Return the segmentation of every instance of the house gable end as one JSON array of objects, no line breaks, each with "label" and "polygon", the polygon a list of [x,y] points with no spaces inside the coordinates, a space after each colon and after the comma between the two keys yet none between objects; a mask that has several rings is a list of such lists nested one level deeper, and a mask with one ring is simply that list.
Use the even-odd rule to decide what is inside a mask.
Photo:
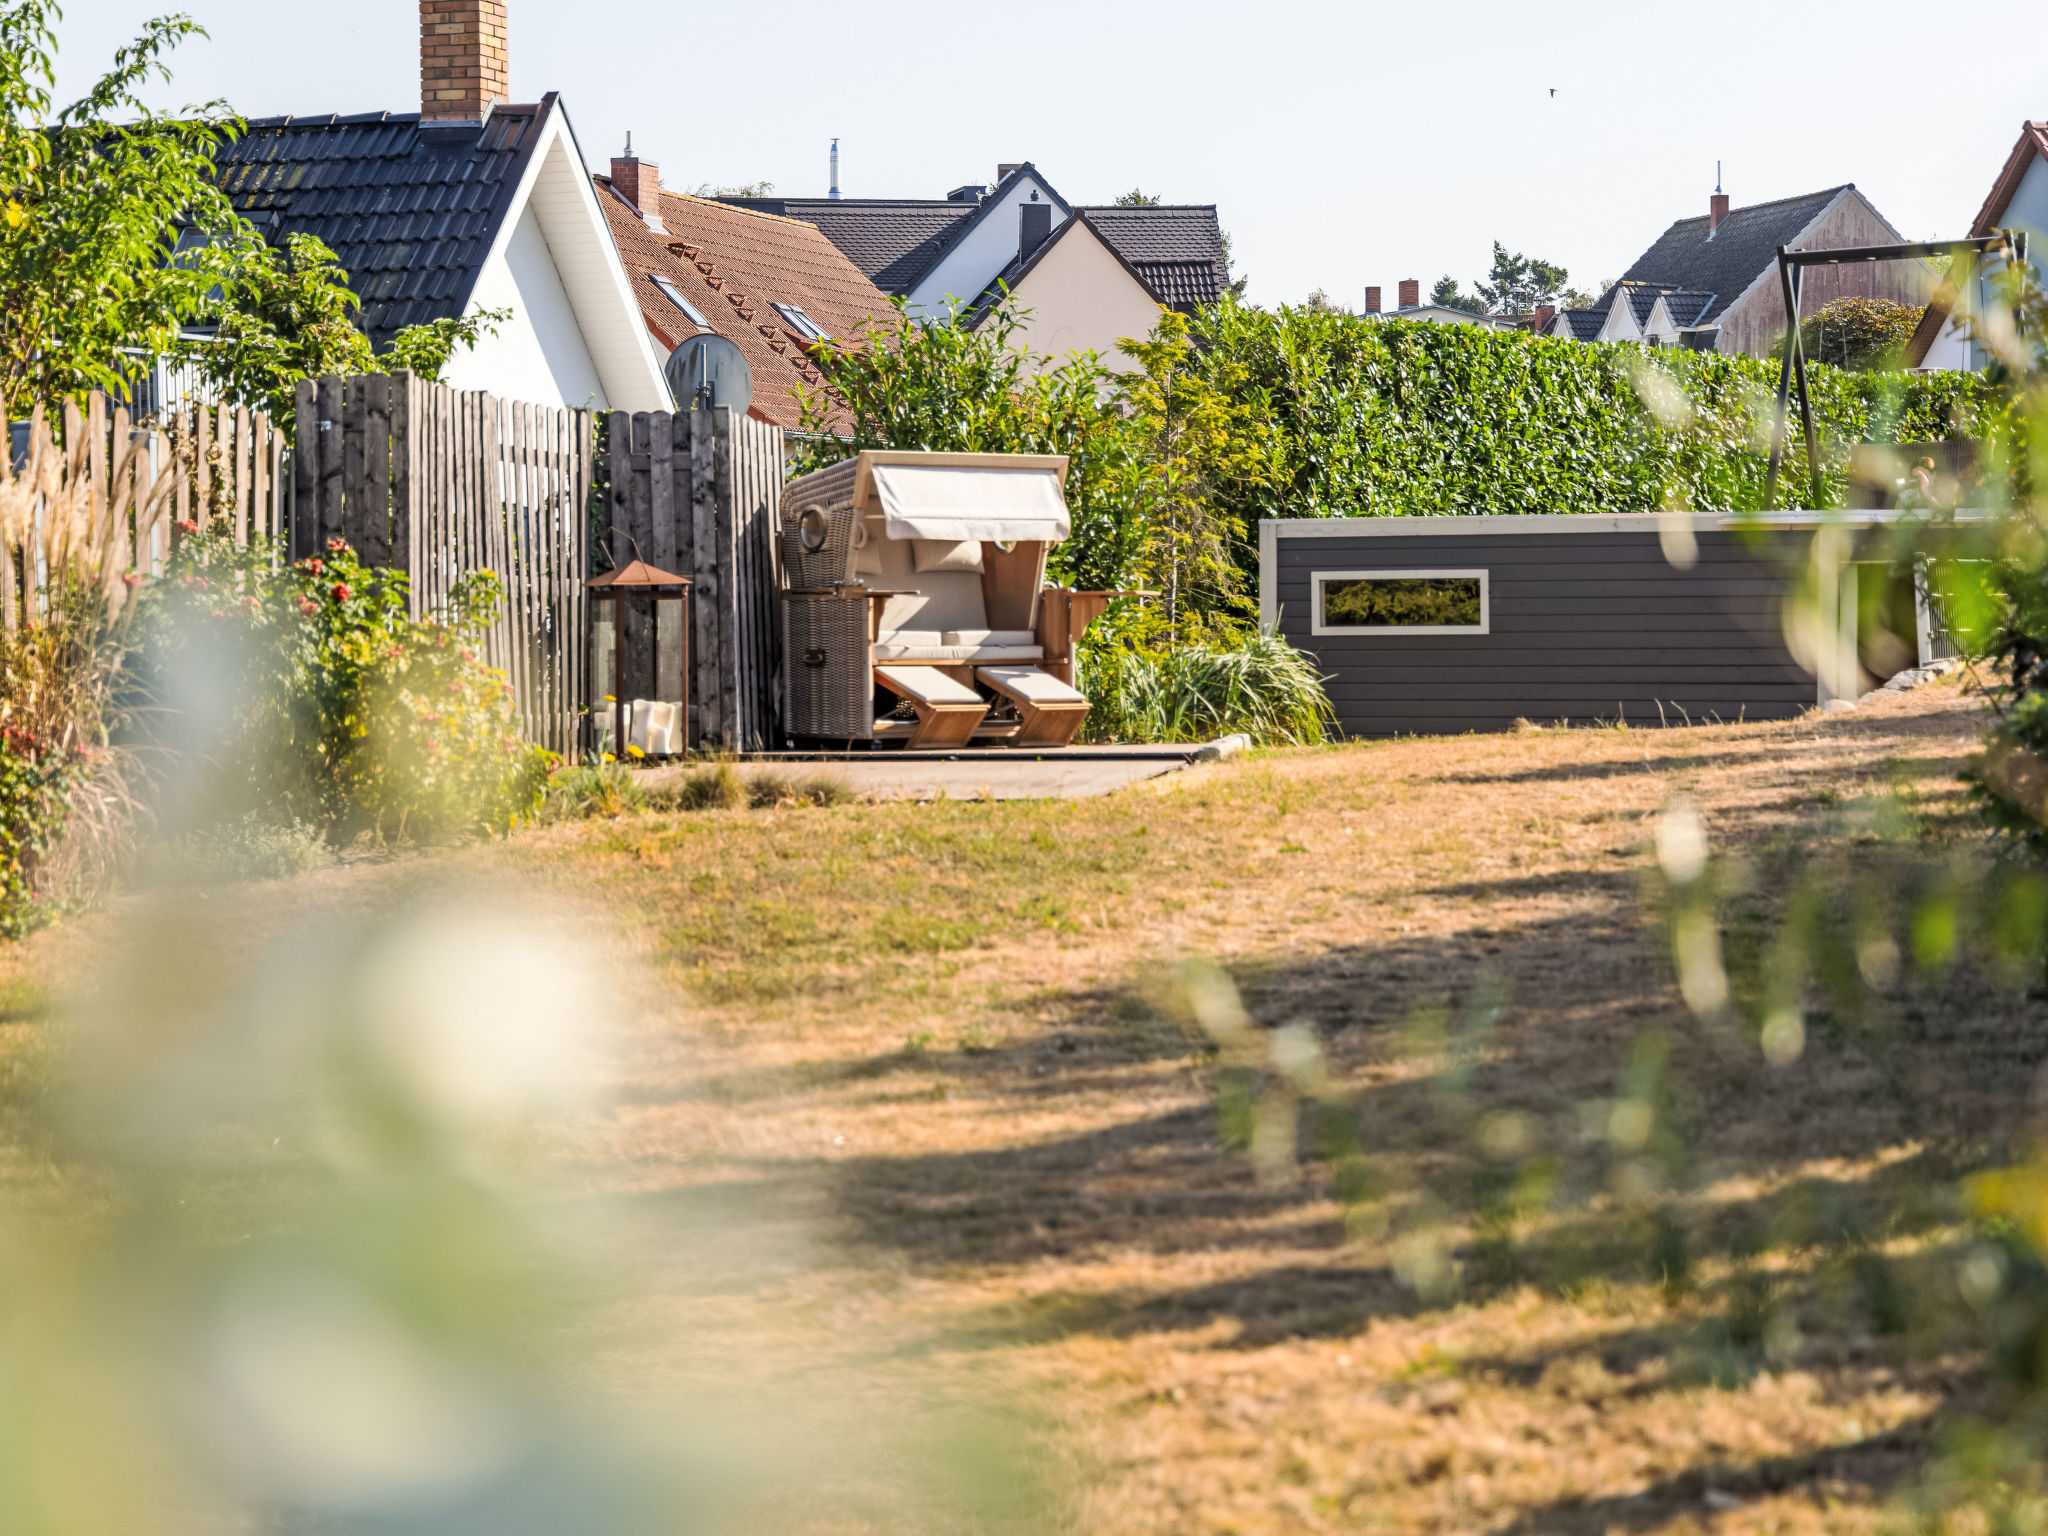
[{"label": "house gable end", "polygon": [[[616,245],[588,177],[569,120],[552,93],[543,100],[539,137],[474,287],[478,305],[492,308],[503,294],[522,294],[537,310],[525,320],[536,330],[552,376],[567,386],[561,390],[563,404],[629,410],[665,410],[672,406],[659,355],[647,330]],[[491,346],[484,344],[450,363],[450,382],[507,393],[490,382]],[[513,248],[528,213],[569,313],[548,325],[547,312],[558,308],[530,238]],[[580,371],[571,355],[580,347],[597,382],[599,399],[580,398],[573,390]]]},{"label": "house gable end", "polygon": [[1051,234],[1072,218],[1072,209],[1028,162],[1003,179],[969,219],[947,232],[945,248],[907,294],[913,313],[945,314],[954,301],[970,305],[1019,255],[1017,207],[1037,200],[1052,207]]},{"label": "house gable end", "polygon": [[2023,122],[2020,136],[1971,227],[1971,238],[1986,238],[2000,227],[2015,194],[2032,166],[2048,158],[2048,122]]}]

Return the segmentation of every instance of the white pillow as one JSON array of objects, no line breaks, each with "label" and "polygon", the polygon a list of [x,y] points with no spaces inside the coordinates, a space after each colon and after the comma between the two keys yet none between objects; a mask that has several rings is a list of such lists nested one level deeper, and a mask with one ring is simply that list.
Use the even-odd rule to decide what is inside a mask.
[{"label": "white pillow", "polygon": [[954,541],[918,539],[913,540],[915,567],[917,573],[952,571],[981,572],[984,568],[981,541]]}]

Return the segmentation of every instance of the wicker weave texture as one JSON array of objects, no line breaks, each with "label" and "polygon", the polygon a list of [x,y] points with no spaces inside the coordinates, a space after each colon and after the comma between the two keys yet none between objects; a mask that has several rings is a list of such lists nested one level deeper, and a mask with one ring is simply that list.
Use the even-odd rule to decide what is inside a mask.
[{"label": "wicker weave texture", "polygon": [[[858,520],[852,506],[856,460],[847,460],[788,483],[783,489],[781,525],[784,568],[789,585],[798,588],[822,588],[851,581],[852,543]],[[816,509],[826,516],[828,532],[823,549],[806,551],[798,528],[805,511]]]},{"label": "wicker weave texture", "polygon": [[794,596],[784,593],[781,604],[786,698],[785,728],[791,736],[837,739],[870,739],[873,734],[873,680],[868,628],[868,597],[859,594],[842,597]]}]

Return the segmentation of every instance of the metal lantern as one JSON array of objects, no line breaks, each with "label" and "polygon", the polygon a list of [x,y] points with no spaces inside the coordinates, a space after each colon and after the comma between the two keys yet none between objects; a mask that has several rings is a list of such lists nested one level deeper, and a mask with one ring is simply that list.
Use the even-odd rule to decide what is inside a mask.
[{"label": "metal lantern", "polygon": [[626,565],[584,582],[593,600],[611,600],[614,647],[613,678],[615,756],[623,762],[627,751],[625,684],[625,601],[643,595],[649,602],[650,632],[658,622],[658,601],[666,597],[686,600],[680,638],[681,665],[679,671],[680,715],[684,749],[689,746],[689,625],[687,601],[692,579],[659,569],[637,558]]}]

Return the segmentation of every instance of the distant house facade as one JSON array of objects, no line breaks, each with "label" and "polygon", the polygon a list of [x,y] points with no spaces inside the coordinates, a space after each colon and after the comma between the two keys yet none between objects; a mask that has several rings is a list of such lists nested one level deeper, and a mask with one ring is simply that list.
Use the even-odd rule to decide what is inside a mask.
[{"label": "distant house facade", "polygon": [[754,375],[753,416],[787,429],[797,429],[801,414],[798,390],[817,391],[823,379],[808,351],[815,342],[856,342],[869,328],[893,325],[896,314],[886,295],[811,223],[704,198],[678,194],[661,187],[657,166],[630,154],[612,159],[609,174],[592,178],[606,219],[624,261],[645,328],[663,357],[692,335],[713,331],[740,346]]},{"label": "distant house facade", "polygon": [[1364,315],[1368,318],[1412,320],[1424,323],[1472,325],[1487,329],[1510,330],[1527,328],[1522,317],[1481,313],[1433,303],[1423,303],[1420,297],[1420,279],[1400,280],[1397,290],[1398,306],[1391,310],[1382,310],[1380,287],[1368,286],[1365,290]]},{"label": "distant house facade", "polygon": [[444,382],[549,406],[637,410],[670,408],[661,366],[565,112],[555,94],[528,105],[505,104],[502,8],[470,1],[468,10],[496,13],[498,32],[474,24],[456,40],[423,34],[423,112],[260,118],[217,156],[219,183],[238,211],[275,243],[295,231],[315,235],[335,251],[361,304],[360,321],[378,348],[405,326],[499,307],[512,312],[496,333],[449,359]]},{"label": "distant house facade", "polygon": [[1113,369],[1128,370],[1138,365],[1118,349],[1120,339],[1149,336],[1166,306],[1086,211],[1077,213],[1031,245],[1028,231],[1017,258],[983,289],[968,317],[968,324],[978,327],[991,312],[1007,303],[1017,322],[1012,339],[1016,345],[1050,359],[1093,350]]},{"label": "distant house facade", "polygon": [[[1899,243],[1903,238],[1852,183],[1801,196],[1734,210],[1719,190],[1712,195],[1708,215],[1676,221],[1591,307],[1557,312],[1543,333],[1583,341],[1633,341],[1763,357],[1769,355],[1786,328],[1776,254],[1779,247],[1813,250]],[[1805,272],[1801,311],[1809,315],[1837,297],[1865,297],[1922,305],[1933,287],[1933,271],[1920,261],[1808,267]]]},{"label": "distant house facade", "polygon": [[962,185],[942,199],[767,198],[736,200],[733,205],[813,223],[884,293],[902,298],[912,314],[934,316],[963,312],[969,324],[983,323],[1009,293],[1013,312],[1031,310],[1018,339],[1049,357],[1092,348],[1114,366],[1134,366],[1115,351],[1119,337],[1147,335],[1162,307],[1186,311],[1219,298],[1229,279],[1214,205],[1072,205],[1028,162],[1000,167],[995,185]]},{"label": "distant house facade", "polygon": [[[1984,238],[2008,231],[2026,234],[2029,264],[2038,281],[2048,258],[2048,122],[2027,121],[1970,229],[1971,237]],[[1969,316],[1986,312],[1996,264],[1966,288],[1944,284],[1931,302],[1907,350],[1907,364],[1924,368],[1980,369],[1991,360],[1987,351],[1972,335]]]}]

